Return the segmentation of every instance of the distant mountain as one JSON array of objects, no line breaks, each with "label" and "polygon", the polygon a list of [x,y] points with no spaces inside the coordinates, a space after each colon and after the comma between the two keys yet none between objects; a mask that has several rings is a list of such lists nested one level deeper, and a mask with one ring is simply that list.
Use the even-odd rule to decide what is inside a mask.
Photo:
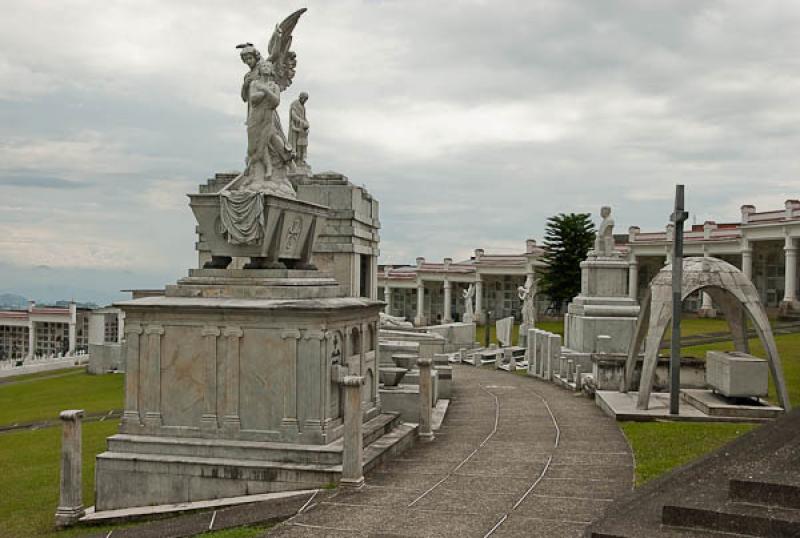
[{"label": "distant mountain", "polygon": [[26,309],[28,305],[28,299],[25,297],[17,294],[9,293],[0,293],[0,308],[7,309]]}]

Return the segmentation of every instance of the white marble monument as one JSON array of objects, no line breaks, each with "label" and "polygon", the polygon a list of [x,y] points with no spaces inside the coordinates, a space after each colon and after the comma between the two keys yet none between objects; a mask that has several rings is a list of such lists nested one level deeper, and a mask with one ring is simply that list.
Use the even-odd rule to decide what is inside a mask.
[{"label": "white marble monument", "polygon": [[598,336],[606,335],[611,337],[610,349],[603,350],[609,353],[626,353],[634,331],[639,310],[638,304],[629,296],[627,288],[629,265],[622,255],[615,250],[613,234],[614,223],[610,207],[605,206],[601,210],[602,221],[599,227],[594,248],[590,251],[586,260],[581,263],[581,291],[568,306],[568,312],[565,316],[565,346],[573,351],[585,353],[593,353],[597,351]]},{"label": "white marble monument", "polygon": [[[96,510],[184,502],[320,486],[339,479],[343,461],[340,439],[344,429],[343,381],[353,375],[363,379],[358,420],[364,422],[364,436],[374,440],[398,425],[398,416],[381,414],[376,357],[380,301],[353,294],[328,273],[317,270],[312,262],[315,240],[330,213],[326,205],[299,200],[286,175],[295,154],[286,145],[275,110],[281,92],[292,80],[296,61],[288,46],[302,8],[276,27],[265,58],[251,44],[240,45],[241,57],[250,68],[241,94],[248,104],[248,168],[219,190],[188,195],[198,224],[202,266],[165,289],[166,294],[117,303],[125,315],[126,391],[120,434],[108,438],[108,450],[96,457]],[[242,268],[229,267],[235,259],[250,259]]]}]

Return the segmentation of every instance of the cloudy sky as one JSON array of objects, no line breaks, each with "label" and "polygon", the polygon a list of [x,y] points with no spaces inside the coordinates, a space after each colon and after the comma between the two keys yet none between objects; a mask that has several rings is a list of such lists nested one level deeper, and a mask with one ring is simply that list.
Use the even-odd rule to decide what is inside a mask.
[{"label": "cloudy sky", "polygon": [[613,205],[619,232],[634,224],[646,230],[665,226],[676,182],[685,182],[691,219],[736,220],[742,203],[753,203],[760,209],[783,207],[784,199],[800,197],[800,1],[607,0],[439,1],[158,1],[0,0],[0,189],[0,292],[11,291],[42,300],[69,298],[106,302],[120,297],[119,288],[164,286],[195,265],[193,218],[184,195],[215,172],[241,169],[245,150],[244,113],[238,92],[245,68],[233,47],[248,40],[264,48],[274,24],[298,7],[309,7],[294,32],[298,66],[294,85],[283,95],[282,117],[300,90],[309,92],[308,113],[312,125],[309,158],[315,171],[334,170],[367,187],[381,202],[382,263],[412,262],[415,256],[466,258],[475,246],[498,252],[521,251],[526,237],[541,239],[546,217],[562,211],[598,212],[599,205]]}]

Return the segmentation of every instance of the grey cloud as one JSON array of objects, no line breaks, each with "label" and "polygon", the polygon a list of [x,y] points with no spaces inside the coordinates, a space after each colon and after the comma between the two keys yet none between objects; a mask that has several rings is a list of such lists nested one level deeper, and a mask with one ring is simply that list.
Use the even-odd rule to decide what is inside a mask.
[{"label": "grey cloud", "polygon": [[70,190],[75,189],[81,189],[87,186],[84,182],[69,180],[57,177],[51,177],[35,175],[0,175],[0,187],[34,188],[41,189],[54,189],[59,190],[66,189]]}]

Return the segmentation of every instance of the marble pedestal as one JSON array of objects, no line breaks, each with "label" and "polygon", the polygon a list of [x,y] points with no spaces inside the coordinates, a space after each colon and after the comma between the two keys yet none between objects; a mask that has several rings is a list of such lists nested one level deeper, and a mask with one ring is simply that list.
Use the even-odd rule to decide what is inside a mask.
[{"label": "marble pedestal", "polygon": [[[581,265],[582,272],[581,293],[568,305],[568,312],[565,316],[565,347],[577,352],[590,353],[598,351],[609,353],[626,353],[633,336],[639,311],[639,307],[635,300],[628,297],[627,288],[629,267],[627,262],[619,257],[599,257],[590,255]],[[611,340],[605,339],[604,350],[595,349],[600,335],[610,336]]]},{"label": "marble pedestal", "polygon": [[376,419],[380,413],[376,351],[379,312],[384,303],[363,298],[343,297],[335,280],[319,271],[196,269],[175,285],[166,287],[166,295],[117,303],[125,313],[126,398],[120,434],[109,438],[109,450],[98,456],[96,470],[97,510],[223,497],[323,485],[329,481],[331,470],[341,465],[341,447],[335,448],[343,429],[343,400],[340,382],[346,375],[363,376],[362,407],[364,422]]}]

